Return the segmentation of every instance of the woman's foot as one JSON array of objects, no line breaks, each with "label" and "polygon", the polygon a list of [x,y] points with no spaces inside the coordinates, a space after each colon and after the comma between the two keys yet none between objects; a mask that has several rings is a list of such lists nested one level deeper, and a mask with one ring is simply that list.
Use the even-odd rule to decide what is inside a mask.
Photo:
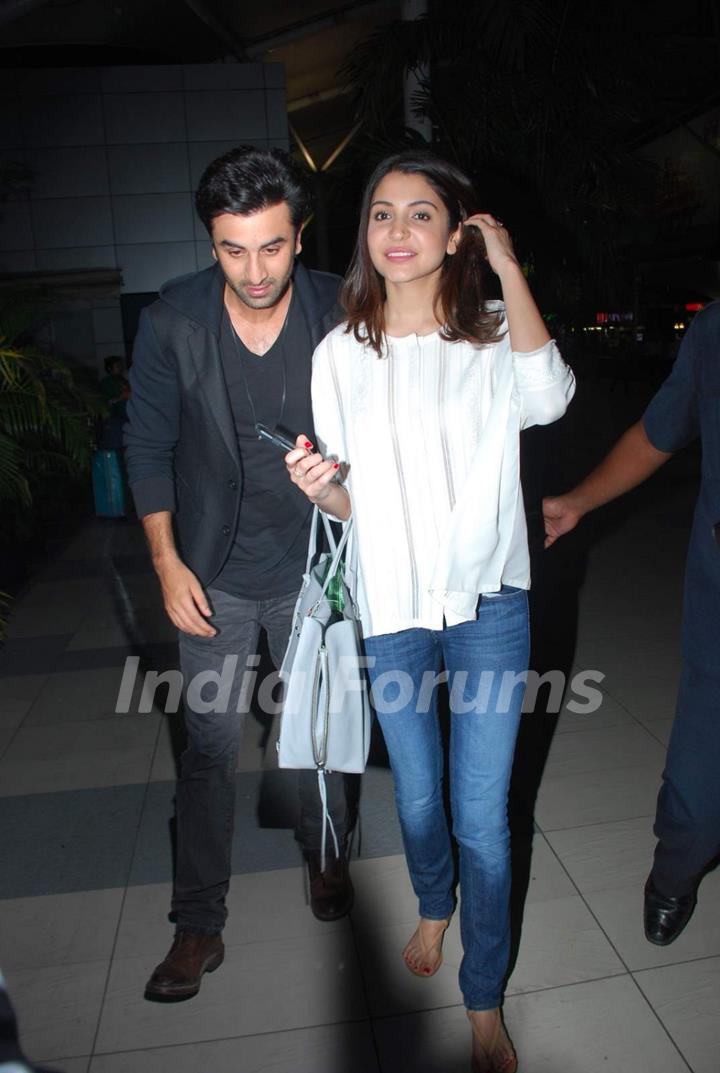
[{"label": "woman's foot", "polygon": [[442,962],[442,945],[445,932],[450,922],[450,918],[443,920],[432,920],[421,918],[418,927],[405,948],[402,955],[408,968],[416,975],[426,977],[434,975],[438,970]]},{"label": "woman's foot", "polygon": [[512,1044],[505,1029],[500,1010],[496,1009],[486,1011],[466,1011],[471,1024],[473,1036],[472,1051],[472,1073],[517,1073],[517,1058]]}]

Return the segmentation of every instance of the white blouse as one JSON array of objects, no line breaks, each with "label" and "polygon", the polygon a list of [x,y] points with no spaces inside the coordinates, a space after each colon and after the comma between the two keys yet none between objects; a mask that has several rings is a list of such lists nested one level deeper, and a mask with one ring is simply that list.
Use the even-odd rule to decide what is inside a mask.
[{"label": "white blouse", "polygon": [[312,397],[315,428],[319,450],[348,465],[346,484],[351,500],[358,551],[358,601],[364,637],[419,627],[436,630],[475,618],[479,593],[497,592],[503,583],[529,589],[530,576],[526,526],[519,475],[519,433],[522,428],[556,421],[565,411],[575,389],[574,377],[552,341],[532,353],[512,352],[507,330],[500,342],[480,348],[465,342],[447,342],[437,332],[427,336],[387,337],[387,356],[382,358],[339,325],[318,345],[313,358]]}]

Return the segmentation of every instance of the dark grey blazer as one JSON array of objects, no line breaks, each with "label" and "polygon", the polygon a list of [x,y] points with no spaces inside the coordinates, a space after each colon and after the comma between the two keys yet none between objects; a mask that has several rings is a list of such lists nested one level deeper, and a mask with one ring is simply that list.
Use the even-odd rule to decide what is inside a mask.
[{"label": "dark grey blazer", "polygon": [[[242,472],[232,413],[222,370],[219,345],[224,277],[218,265],[164,285],[157,300],[142,312],[129,376],[131,388],[125,437],[126,463],[138,516],[161,511],[172,511],[179,555],[205,586],[220,572],[230,550],[236,529],[241,500]],[[341,279],[334,275],[309,271],[298,263],[293,276],[297,300],[306,319],[313,348],[342,319],[337,297]]]}]

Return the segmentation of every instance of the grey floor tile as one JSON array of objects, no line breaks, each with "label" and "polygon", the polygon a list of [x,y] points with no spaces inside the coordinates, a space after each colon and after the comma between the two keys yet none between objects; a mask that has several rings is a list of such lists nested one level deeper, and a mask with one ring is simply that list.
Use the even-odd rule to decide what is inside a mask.
[{"label": "grey floor tile", "polygon": [[368,1017],[352,937],[343,931],[319,936],[252,943],[229,948],[223,966],[204,980],[200,993],[192,1002],[171,1006],[144,1001],[143,986],[157,960],[154,953],[141,957],[114,960],[95,1051],[112,1053],[127,1045],[127,1025],[133,1025],[133,1045],[142,1048],[204,1041],[248,1034],[277,1032]]},{"label": "grey floor tile", "polygon": [[378,1018],[453,1005],[461,1001],[458,980],[458,973],[462,955],[459,930],[459,920],[456,915],[446,932],[443,948],[443,962],[436,974],[429,978],[417,977],[407,969],[401,955],[416,926],[416,921],[378,927],[367,931],[357,932],[357,942],[372,1018]]},{"label": "grey floor tile", "polygon": [[559,776],[576,775],[616,768],[631,768],[644,765],[660,765],[664,763],[665,751],[655,738],[643,727],[636,724],[588,730],[581,734],[559,734],[554,737],[545,771],[545,776]]},{"label": "grey floor tile", "polygon": [[0,728],[0,760],[11,741],[16,731],[13,729],[8,729]]},{"label": "grey floor tile", "polygon": [[625,886],[642,887],[650,870],[655,842],[652,832],[652,816],[571,829],[547,832],[546,837],[581,893],[614,889]]},{"label": "grey floor tile", "polygon": [[19,729],[0,762],[0,796],[41,794],[143,783],[147,781],[156,741],[159,715],[150,714],[142,716],[120,716],[88,722],[71,722],[41,726],[25,724]]},{"label": "grey floor tile", "polygon": [[72,893],[4,900],[0,906],[3,925],[2,962],[3,970],[43,968],[104,960],[111,958],[123,897],[122,887],[108,890],[77,891]]},{"label": "grey floor tile", "polygon": [[148,643],[177,644],[177,630],[162,612],[148,613],[138,618],[137,623],[118,620],[116,614],[102,616],[107,624],[100,624],[95,616],[85,621],[72,638],[67,647],[66,652],[81,651],[88,649],[109,648],[123,648],[129,645],[143,645]]},{"label": "grey floor tile", "polygon": [[418,914],[418,903],[410,882],[406,861],[403,854],[355,860],[351,865],[351,873],[355,890],[355,900],[352,912],[353,927],[360,932],[371,931],[379,926],[403,925],[412,931],[416,925]]},{"label": "grey floor tile", "polygon": [[[228,918],[223,935],[227,947],[258,941],[318,936],[337,931],[349,931],[349,918],[330,923],[317,921],[310,910],[306,893],[304,869],[297,868],[233,875],[227,902]],[[170,882],[128,888],[117,938],[116,957],[138,957],[153,949],[160,960],[170,942],[172,933],[168,921],[171,893]]]},{"label": "grey floor tile", "polygon": [[11,731],[18,727],[23,721],[28,711],[31,706],[32,702],[19,702],[5,701],[0,706],[0,732]]},{"label": "grey floor tile", "polygon": [[720,919],[717,914],[720,900],[720,872],[716,871],[704,879],[699,889],[697,906],[691,921],[677,940],[665,947],[653,945],[645,939],[643,927],[643,894],[644,882],[611,890],[593,891],[585,895],[589,906],[630,970],[638,970],[692,960],[720,954]]},{"label": "grey floor tile", "polygon": [[611,670],[605,683],[608,693],[640,718],[669,718],[674,714],[680,673],[680,663],[676,660],[673,665],[658,663],[663,669],[663,673],[634,673],[624,668]]},{"label": "grey floor tile", "polygon": [[535,819],[541,830],[546,831],[654,815],[664,760],[664,755],[662,760],[649,765],[603,769],[579,774],[557,775],[546,774],[541,783],[536,804]]},{"label": "grey floor tile", "polygon": [[32,703],[40,692],[47,679],[47,674],[41,673],[36,675],[4,676],[0,682],[0,711],[3,703],[7,701],[15,703],[19,702]]},{"label": "grey floor tile", "polygon": [[12,676],[0,678],[0,729],[12,729],[22,722],[42,689],[47,679],[47,674]]},{"label": "grey floor tile", "polygon": [[46,634],[28,637],[13,637],[11,631],[0,655],[0,683],[5,676],[13,677],[20,675],[35,675],[53,672],[71,636],[71,631],[50,635]]},{"label": "grey floor tile", "polygon": [[[638,1073],[688,1073],[687,1066],[663,1031],[647,1003],[628,976],[616,976],[611,980],[602,980],[511,997],[505,1003],[505,1021],[517,1052],[520,1070],[530,1073],[605,1073],[628,1070]],[[381,1019],[375,1023],[382,1073],[467,1073],[469,1068],[470,1032],[464,1009],[457,1005],[447,1009]]]},{"label": "grey floor tile", "polygon": [[0,844],[3,854],[3,866],[0,872],[0,898],[19,898],[86,890],[124,887],[127,881],[145,789],[141,784],[110,789],[7,797],[0,801]]},{"label": "grey floor tile", "polygon": [[377,1042],[382,1073],[468,1073],[470,1066],[470,1030],[464,1009],[457,1004],[457,995],[455,1003],[439,1009],[431,1009],[402,1016],[385,1017],[375,1021],[373,1026]]},{"label": "grey floor tile", "polygon": [[47,1067],[59,1073],[89,1073],[90,1056],[85,1057],[71,1058],[57,1058],[52,1057],[44,1061]]},{"label": "grey floor tile", "polygon": [[715,1073],[720,1067],[720,1033],[717,1028],[720,1023],[720,958],[716,957],[697,962],[671,966],[638,973],[635,979],[684,1056],[694,1073]]},{"label": "grey floor tile", "polygon": [[17,642],[48,635],[69,636],[78,628],[87,614],[87,604],[75,598],[57,597],[49,592],[45,599],[39,594],[22,598],[12,608],[8,628],[8,634],[11,639]]},{"label": "grey floor tile", "polygon": [[94,1057],[89,1073],[175,1073],[196,1073],[210,1070],[214,1073],[286,1073],[379,1073],[369,1024],[343,1024],[317,1027],[172,1047]]},{"label": "grey floor tile", "polygon": [[[297,814],[296,772],[284,771],[276,773],[241,773],[236,776],[236,796],[232,858],[232,869],[234,874],[298,867],[301,852],[294,838],[294,825]],[[172,866],[170,835],[170,826],[174,813],[175,782],[156,782],[149,785],[146,806],[139,832],[130,883],[135,885],[168,881]],[[280,776],[269,780],[265,778],[266,774]],[[264,788],[268,782],[271,789]]]},{"label": "grey floor tile", "polygon": [[38,725],[60,724],[102,719],[117,719],[116,706],[123,673],[123,660],[97,669],[90,668],[49,675],[27,719],[27,726]]},{"label": "grey floor tile", "polygon": [[403,852],[402,840],[395,802],[393,778],[390,770],[386,767],[370,766],[366,770],[362,778],[360,805],[360,828],[362,853],[364,857],[392,856]]},{"label": "grey floor tile", "polygon": [[177,641],[129,640],[122,645],[68,649],[60,657],[55,667],[55,672],[87,672],[99,668],[117,668],[118,683],[128,657],[140,656],[146,667],[161,672],[177,668],[179,659]]},{"label": "grey floor tile", "polygon": [[[632,1069],[634,1073],[688,1073],[686,1064],[658,1023],[655,1016],[629,975],[508,998],[505,1008],[506,1023],[518,1053],[520,1069],[529,1073],[606,1073]],[[469,1067],[470,1035],[464,1009],[457,1006],[403,1017],[384,1019],[375,1023],[382,1073],[466,1073]]]},{"label": "grey floor tile", "polygon": [[536,834],[532,842],[529,879],[526,901],[530,903],[571,896],[577,893],[576,889],[556,855],[545,838],[540,834]]},{"label": "grey floor tile", "polygon": [[674,721],[674,716],[661,719],[647,719],[641,720],[651,734],[666,747],[668,746],[671,732]]},{"label": "grey floor tile", "polygon": [[75,965],[56,966],[45,968],[17,969],[7,973],[7,984],[13,1000],[22,1033],[23,1046],[29,1058],[40,1063],[52,1057],[58,1060],[91,1054],[99,1016],[108,969],[106,960]]},{"label": "grey floor tile", "polygon": [[573,712],[565,705],[561,711],[557,723],[556,734],[585,730],[598,730],[602,728],[624,725],[632,725],[633,718],[628,711],[605,693],[603,693],[601,705],[596,710],[584,710],[580,712]]},{"label": "grey floor tile", "polygon": [[526,904],[523,920],[519,956],[508,985],[508,995],[566,985],[625,973],[625,968],[581,898],[576,896]]}]

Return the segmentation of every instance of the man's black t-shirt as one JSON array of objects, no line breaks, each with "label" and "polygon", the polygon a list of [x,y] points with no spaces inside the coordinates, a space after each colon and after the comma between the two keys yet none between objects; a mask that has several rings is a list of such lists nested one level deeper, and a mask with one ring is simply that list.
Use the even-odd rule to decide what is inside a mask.
[{"label": "man's black t-shirt", "polygon": [[[305,564],[312,509],[306,497],[288,478],[283,451],[258,438],[253,426],[258,421],[272,430],[279,426],[294,437],[302,431],[314,439],[310,390],[312,340],[301,308],[293,293],[284,327],[274,345],[261,357],[249,351],[234,331],[226,310],[223,314],[220,350],[236,431],[243,474],[243,487],[238,526],[229,558],[212,586],[237,596],[257,600],[284,595],[299,589]],[[283,380],[285,384],[285,401],[283,406]]]}]

